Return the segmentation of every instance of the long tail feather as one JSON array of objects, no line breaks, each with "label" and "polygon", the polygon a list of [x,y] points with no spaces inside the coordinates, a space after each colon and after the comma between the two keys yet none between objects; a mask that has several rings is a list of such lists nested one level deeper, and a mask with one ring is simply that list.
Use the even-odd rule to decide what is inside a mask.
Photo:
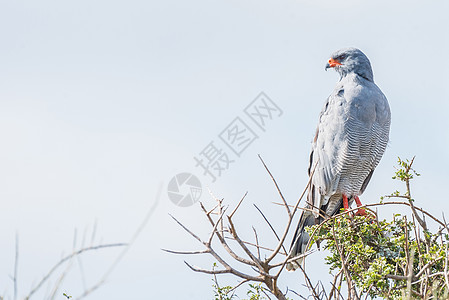
[{"label": "long tail feather", "polygon": [[[301,216],[293,238],[290,250],[291,256],[289,257],[294,257],[299,255],[303,253],[307,250],[306,248],[310,238],[309,234],[305,230],[305,228],[318,224],[322,223],[324,219],[321,215],[316,219],[312,212],[308,211],[303,211]],[[322,214],[326,213],[330,216],[337,214],[343,206],[343,202],[341,197],[336,204],[334,201],[335,207],[333,204],[330,213],[328,207],[330,200],[326,205],[321,207]],[[302,262],[302,258],[297,259],[297,260],[290,263],[287,263],[286,268],[289,271],[293,271],[297,269]]]}]

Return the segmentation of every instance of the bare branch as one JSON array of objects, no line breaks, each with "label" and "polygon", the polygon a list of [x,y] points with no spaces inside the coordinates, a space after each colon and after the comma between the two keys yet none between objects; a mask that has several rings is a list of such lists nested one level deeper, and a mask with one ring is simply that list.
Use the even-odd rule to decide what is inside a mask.
[{"label": "bare branch", "polygon": [[237,233],[234,225],[231,218],[228,215],[228,220],[230,227],[230,231],[232,235],[237,242],[240,246],[251,259],[256,265],[259,269],[259,270],[263,270],[263,268],[261,264],[261,261],[255,257],[252,253],[246,246],[239,237]]},{"label": "bare branch", "polygon": [[261,156],[261,155],[258,154],[258,156],[264,166],[266,170],[270,176],[275,185],[278,192],[285,206],[289,217],[291,217],[291,212],[283,195],[275,179],[265,163]]},{"label": "bare branch", "polygon": [[163,251],[168,253],[177,254],[189,255],[200,254],[210,253],[210,251],[208,249],[195,251],[178,251],[166,249],[160,249]]},{"label": "bare branch", "polygon": [[67,265],[65,269],[61,274],[54,285],[53,290],[50,295],[49,299],[54,299],[58,290],[60,285],[61,285],[69,271],[72,266],[73,262],[73,257]]},{"label": "bare branch", "polygon": [[231,273],[231,269],[217,270],[209,270],[194,266],[191,265],[185,261],[183,262],[192,270],[196,272],[200,272],[210,274],[220,274]]},{"label": "bare branch", "polygon": [[[276,237],[279,242],[280,240],[280,239],[278,235],[273,227],[261,210],[254,204],[253,204],[256,209],[257,209],[264,219],[269,226],[272,231]],[[282,244],[282,249],[283,249],[286,254],[287,252],[287,251],[283,245]]]},{"label": "bare branch", "polygon": [[258,238],[257,232],[255,228],[253,226],[252,228],[255,236],[255,240],[257,249],[258,259],[261,260],[260,252],[260,248]]},{"label": "bare branch", "polygon": [[204,243],[198,236],[191,231],[179,221],[174,217],[170,214],[169,214],[172,219],[186,231],[197,240],[201,243]]},{"label": "bare branch", "polygon": [[[220,241],[224,249],[236,260],[242,263],[249,265],[255,266],[255,263],[249,260],[243,258],[237,255],[229,246],[226,242],[223,235],[216,231],[216,234]],[[214,222],[201,202],[201,207],[206,214],[207,217],[212,226],[215,227],[215,223]]]},{"label": "bare branch", "polygon": [[136,240],[140,235],[149,222],[155,211],[159,203],[161,197],[162,187],[162,182],[158,188],[156,195],[155,200],[149,209],[143,220],[140,225],[136,230],[130,240],[126,247],[119,253],[116,259],[109,268],[103,275],[99,281],[88,289],[84,291],[81,295],[77,297],[78,300],[83,298],[93,292],[101,286],[107,279],[114,270],[118,264],[123,258],[127,253]]},{"label": "bare branch", "polygon": [[18,234],[16,231],[15,240],[15,253],[14,272],[13,278],[14,288],[14,300],[17,300],[18,292],[18,272],[19,254],[19,239]]},{"label": "bare branch", "polygon": [[319,297],[315,289],[312,285],[311,281],[309,277],[305,271],[302,267],[301,265],[298,265],[300,270],[301,270],[303,274],[306,281],[307,286],[309,290],[310,291],[311,291],[313,296],[315,299],[319,299]]},{"label": "bare branch", "polygon": [[[327,299],[332,299],[332,297],[334,294],[335,292],[335,299],[337,299],[337,292],[340,293],[340,288],[339,290],[340,284],[340,283],[337,285],[336,286],[338,278],[341,278],[343,270],[344,269],[340,269],[340,271],[335,275],[332,284],[331,282],[332,287],[330,292],[329,294],[329,298]],[[341,294],[339,295],[343,298]]]},{"label": "bare branch", "polygon": [[50,270],[41,280],[29,293],[25,298],[25,299],[29,299],[35,292],[41,288],[41,287],[58,268],[63,264],[72,258],[85,252],[87,252],[101,249],[105,248],[122,247],[127,245],[128,244],[120,243],[117,243],[113,244],[108,244],[89,247],[84,248],[74,252],[71,254],[63,258],[53,266]]},{"label": "bare branch", "polygon": [[249,192],[246,192],[239,202],[230,215],[231,219],[232,218],[234,214],[240,206],[243,201],[248,193]]},{"label": "bare branch", "polygon": [[[274,251],[273,249],[266,247],[255,244],[250,242],[244,241],[242,239],[242,242],[246,244],[247,245],[248,245],[264,250],[270,251],[270,252]],[[229,240],[237,241],[232,237],[226,237],[226,239],[231,239]],[[280,251],[279,254],[283,255],[287,255],[287,253],[283,252]]]},{"label": "bare branch", "polygon": [[245,279],[243,280],[231,289],[230,290],[230,291],[234,291],[239,287],[245,283],[249,282],[251,280]]},{"label": "bare branch", "polygon": [[311,173],[307,184],[301,195],[297,201],[292,213],[290,216],[286,226],[283,234],[277,246],[271,255],[266,259],[266,263],[268,263],[276,256],[280,249],[282,247],[285,240],[290,229],[291,224],[293,220],[293,218],[299,206],[300,202],[305,194],[311,183],[312,178],[316,168],[319,161],[317,161]]},{"label": "bare branch", "polygon": [[[270,269],[277,267],[284,266],[288,263],[293,262],[299,259],[304,258],[313,253],[317,251],[318,250],[312,249],[311,249],[299,255],[289,258],[286,260],[282,261],[282,262],[270,265]],[[278,276],[277,274],[275,277]]]},{"label": "bare branch", "polygon": [[218,220],[217,221],[213,228],[208,240],[206,244],[207,247],[210,247],[213,237],[217,232],[217,228],[221,221],[227,209],[223,209],[221,213]]}]

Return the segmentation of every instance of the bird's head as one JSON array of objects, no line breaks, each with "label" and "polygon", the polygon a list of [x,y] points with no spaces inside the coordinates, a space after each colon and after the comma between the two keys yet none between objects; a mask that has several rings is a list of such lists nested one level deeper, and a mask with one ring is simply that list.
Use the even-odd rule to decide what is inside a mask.
[{"label": "bird's head", "polygon": [[327,63],[325,69],[333,68],[340,74],[341,78],[345,77],[347,74],[354,73],[368,80],[373,81],[373,74],[370,62],[369,60],[363,52],[356,48],[345,48],[337,51],[332,54]]}]

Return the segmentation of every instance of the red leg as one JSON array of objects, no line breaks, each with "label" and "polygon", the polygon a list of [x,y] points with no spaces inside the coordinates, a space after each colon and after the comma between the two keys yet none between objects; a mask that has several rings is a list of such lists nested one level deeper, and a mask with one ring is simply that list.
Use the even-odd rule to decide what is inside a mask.
[{"label": "red leg", "polygon": [[342,194],[343,202],[344,209],[347,210],[349,209],[348,199],[346,195],[344,194]]},{"label": "red leg", "polygon": [[[365,210],[365,209],[361,208],[363,209],[359,209],[356,214],[358,216],[367,216],[367,214]],[[357,207],[361,207],[362,205],[362,204],[358,196],[354,196],[357,206]]]}]

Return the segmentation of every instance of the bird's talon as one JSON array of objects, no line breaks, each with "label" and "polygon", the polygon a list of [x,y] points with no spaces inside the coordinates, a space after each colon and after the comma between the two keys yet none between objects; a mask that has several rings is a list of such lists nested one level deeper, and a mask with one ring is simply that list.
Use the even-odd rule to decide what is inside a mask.
[{"label": "bird's talon", "polygon": [[365,210],[366,209],[359,209],[356,213],[355,215],[358,216],[368,216],[368,215]]}]

